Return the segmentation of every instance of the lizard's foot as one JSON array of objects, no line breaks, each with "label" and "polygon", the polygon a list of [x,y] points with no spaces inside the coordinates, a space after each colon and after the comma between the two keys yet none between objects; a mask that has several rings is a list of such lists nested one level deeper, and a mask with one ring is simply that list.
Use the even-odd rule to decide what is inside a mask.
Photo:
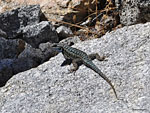
[{"label": "lizard's foot", "polygon": [[96,56],[96,59],[100,61],[106,61],[106,59],[107,61],[106,56],[98,56],[100,55]]},{"label": "lizard's foot", "polygon": [[67,74],[73,73],[75,76],[76,70],[74,68],[73,69],[69,69]]},{"label": "lizard's foot", "polygon": [[92,54],[88,55],[91,60],[98,59],[96,60],[102,61],[106,60],[106,57],[108,56],[101,56],[97,53]]},{"label": "lizard's foot", "polygon": [[73,61],[72,59],[73,68],[69,70],[69,73],[74,73],[75,76],[75,72],[79,69],[80,62],[81,63],[80,59],[74,59]]}]

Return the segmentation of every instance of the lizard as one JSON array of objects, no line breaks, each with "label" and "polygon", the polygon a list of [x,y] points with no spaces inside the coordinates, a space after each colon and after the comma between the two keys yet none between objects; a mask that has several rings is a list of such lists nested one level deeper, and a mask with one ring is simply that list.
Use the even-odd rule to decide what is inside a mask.
[{"label": "lizard", "polygon": [[76,48],[74,48],[66,44],[58,43],[53,43],[52,46],[52,48],[59,53],[61,52],[63,55],[65,59],[65,61],[60,65],[63,66],[69,64],[69,66],[72,62],[74,68],[70,69],[71,74],[72,72],[76,72],[79,68],[79,66],[81,66],[83,64],[87,67],[91,69],[97,73],[100,75],[98,76],[101,76],[111,87],[112,88],[116,98],[118,99],[116,91],[113,85],[110,80],[106,77],[106,75],[102,73],[100,69],[91,61],[95,59],[96,59],[100,61],[104,60],[105,58],[105,56],[101,56],[97,53],[92,54],[88,55],[83,51],[80,50]]}]

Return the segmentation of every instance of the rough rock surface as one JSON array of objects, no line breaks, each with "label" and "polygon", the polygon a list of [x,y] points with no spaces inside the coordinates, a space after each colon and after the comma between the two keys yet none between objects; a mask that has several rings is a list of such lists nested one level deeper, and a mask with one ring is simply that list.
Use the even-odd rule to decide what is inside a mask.
[{"label": "rough rock surface", "polygon": [[4,59],[0,60],[0,87],[4,86],[5,84],[13,75],[23,71],[25,71],[34,67],[38,66],[39,64],[34,60],[30,58],[24,57],[25,58],[11,59]]},{"label": "rough rock surface", "polygon": [[76,45],[74,46],[88,53],[93,53],[97,52],[103,54],[109,54],[107,61],[99,62],[95,59],[94,62],[111,80],[115,86],[118,96],[120,100],[116,100],[112,90],[108,84],[98,75],[94,72],[84,66],[81,66],[74,76],[74,74],[67,74],[68,70],[71,66],[61,67],[60,66],[64,59],[61,53],[49,61],[41,65],[36,68],[18,74],[12,77],[4,87],[0,88],[0,109],[1,113],[7,113],[5,112],[16,113],[28,113],[26,112],[35,113],[39,112],[46,113],[111,113],[150,113],[149,105],[150,106],[150,69],[149,71],[150,65],[150,23],[146,23],[122,28],[110,33],[108,33],[100,39],[90,40]]},{"label": "rough rock surface", "polygon": [[61,39],[64,39],[73,35],[73,34],[70,28],[63,26],[61,26],[57,28],[56,31],[58,35]]},{"label": "rough rock surface", "polygon": [[54,42],[52,43],[56,42],[55,43],[59,41],[58,37],[54,28],[48,21],[43,21],[35,25],[29,26],[24,27],[22,31],[23,37],[22,36],[23,40],[24,40],[33,47],[36,48],[38,47],[40,43],[45,43],[49,41]]},{"label": "rough rock surface", "polygon": [[123,25],[130,25],[140,23],[149,22],[150,20],[150,0],[125,0],[121,2],[122,7],[121,5],[120,21]]},{"label": "rough rock surface", "polygon": [[0,87],[4,86],[6,82],[7,81],[8,81],[11,76],[12,78],[13,72],[11,65],[13,61],[12,59],[2,59],[4,60],[0,60]]},{"label": "rough rock surface", "polygon": [[0,37],[5,37],[6,39],[7,35],[6,32],[5,32],[0,29]]},{"label": "rough rock surface", "polygon": [[41,12],[40,11],[40,6],[38,5],[29,5],[31,6],[26,6],[18,8],[8,12],[3,12],[5,13],[0,14],[0,29],[4,31],[4,33],[5,31],[8,37],[6,38],[14,38],[19,35],[20,31],[19,32],[20,28],[24,27],[28,25],[33,25],[39,23],[40,19],[39,17]]},{"label": "rough rock surface", "polygon": [[4,38],[0,37],[0,59],[11,58],[17,58],[17,57],[24,49],[24,45],[26,43],[21,40],[20,39],[8,40]]},{"label": "rough rock surface", "polygon": [[[11,11],[0,14],[0,87],[1,87],[6,83],[9,78],[18,73],[29,69],[34,67],[37,66],[45,61],[47,61],[50,57],[54,56],[54,54],[49,45],[50,42],[58,42],[58,39],[59,40],[54,27],[47,21],[44,21],[40,22],[40,9],[39,5],[31,5],[29,6],[25,6],[15,9]],[[38,46],[41,45],[40,47]]]},{"label": "rough rock surface", "polygon": [[82,42],[79,37],[80,36],[75,36],[73,37],[69,37],[60,41],[60,43],[64,43],[68,45],[73,45],[73,44]]},{"label": "rough rock surface", "polygon": [[[23,71],[25,71],[32,68],[37,66],[46,61],[51,57],[55,55],[55,53],[52,49],[51,47],[51,43],[48,43],[50,42],[40,44],[40,47],[38,48],[33,48],[31,45],[27,44],[26,44],[24,49],[19,55],[18,53],[21,49],[16,46],[16,48],[11,48],[11,45],[16,43],[16,41],[14,41],[15,43],[9,43],[12,41],[10,41],[7,46],[4,46],[4,43],[3,46],[7,48],[1,50],[4,50],[0,52],[0,56],[2,57],[5,56],[5,58],[0,59],[0,87],[4,86],[5,84],[13,75]],[[13,45],[12,47],[14,47]]]},{"label": "rough rock surface", "polygon": [[28,58],[33,60],[39,64],[40,64],[47,60],[51,57],[54,56],[55,52],[53,51],[51,47],[51,43],[47,42],[48,43],[41,43],[39,46],[39,48],[33,48],[31,45],[27,44],[26,43],[25,48],[23,52],[19,54],[21,55],[18,56],[18,58]]}]

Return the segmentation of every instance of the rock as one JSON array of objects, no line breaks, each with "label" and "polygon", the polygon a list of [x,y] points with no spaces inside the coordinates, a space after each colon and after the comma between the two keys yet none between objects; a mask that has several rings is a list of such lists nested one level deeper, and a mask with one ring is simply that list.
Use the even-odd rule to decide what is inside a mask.
[{"label": "rock", "polygon": [[120,20],[123,25],[130,25],[134,24],[147,22],[150,21],[150,1],[148,0],[144,1],[146,0],[142,1],[144,0],[129,0],[125,1],[122,1],[121,11],[120,16]]},{"label": "rock", "polygon": [[[14,75],[20,72],[22,72],[35,67],[48,60],[53,56],[55,56],[56,53],[53,51],[50,45],[51,45],[50,43],[46,43],[40,44],[40,48],[34,48],[30,45],[26,43],[26,44],[23,51],[19,54],[17,50],[14,50],[19,47],[14,48],[14,45],[13,45],[9,43],[5,43],[8,44],[5,49],[1,49],[4,51],[0,51],[1,52],[0,67],[0,87],[4,86],[7,81]],[[10,46],[12,45],[12,49]],[[16,56],[17,54],[18,54],[18,56]],[[11,41],[13,40],[8,40]],[[5,45],[4,43],[3,45]]]},{"label": "rock", "polygon": [[22,28],[22,32],[23,36],[22,39],[24,40],[33,47],[35,48],[39,48],[38,47],[40,43],[44,43],[49,41],[50,42],[58,42],[59,40],[59,39],[53,26],[47,21],[43,21],[35,25],[29,26],[25,26],[27,27]]},{"label": "rock", "polygon": [[31,45],[27,44],[26,43],[24,51],[21,53],[20,54],[18,57],[19,58],[26,58],[31,59],[38,63],[39,64],[40,64],[43,57],[44,57],[42,51],[38,48],[33,48]]},{"label": "rock", "polygon": [[149,71],[150,63],[150,23],[140,24],[128,27],[124,27],[115,31],[108,33],[100,39],[92,40],[77,44],[74,47],[78,48],[88,53],[109,54],[107,61],[99,62],[96,60],[92,61],[102,70],[103,73],[107,75],[114,85],[120,100],[116,100],[113,92],[109,85],[98,75],[93,71],[84,66],[80,67],[75,74],[67,74],[70,66],[61,67],[60,66],[64,59],[61,53],[49,61],[41,65],[36,68],[18,74],[12,77],[7,83],[4,87],[0,88],[0,107],[1,113],[12,112],[18,113],[27,112],[33,113],[37,112],[48,113],[67,113],[100,113],[104,112],[109,113],[150,113],[149,105],[150,107],[150,75],[150,69]]},{"label": "rock", "polygon": [[39,65],[36,61],[30,58],[26,57],[22,58],[14,59],[12,65],[13,75],[18,74],[16,73],[22,72],[35,67]]},{"label": "rock", "polygon": [[24,27],[28,25],[34,25],[38,23],[39,23],[40,19],[39,16],[40,18],[40,6],[38,5],[29,5],[31,6],[26,6],[18,8],[8,12],[3,12],[5,13],[0,14],[0,29],[4,31],[7,35],[9,39],[11,39],[17,37],[19,34],[20,36],[20,28]]},{"label": "rock", "polygon": [[[35,60],[37,59],[32,59],[28,57],[23,57],[25,56],[18,58],[18,56],[24,51],[25,47],[25,43],[24,41],[20,39],[15,39],[17,38],[20,38],[22,34],[20,33],[21,29],[28,25],[29,26],[39,23],[40,19],[39,17],[40,15],[40,9],[39,5],[30,5],[32,6],[27,6],[19,8],[16,9],[11,11],[0,14],[0,87],[4,85],[7,81],[9,79],[15,74],[16,74],[19,72],[21,72],[39,65],[38,61]],[[39,56],[40,52],[39,54],[36,56]],[[12,38],[16,38],[14,39]],[[7,38],[9,39],[6,39]]]},{"label": "rock", "polygon": [[17,59],[4,59],[0,60],[0,87],[4,86],[6,83],[13,75],[18,73],[21,72],[25,71],[34,67],[38,66],[38,65],[33,59],[29,58],[19,58]]},{"label": "rock", "polygon": [[17,58],[20,53],[24,50],[25,42],[20,39],[18,39],[10,40],[3,38],[0,37],[0,59],[11,58]]},{"label": "rock", "polygon": [[52,49],[51,45],[52,44],[48,42],[46,43],[41,43],[39,46],[40,51],[41,50],[43,56],[41,62],[42,63],[49,60],[50,58],[56,55],[56,52]]},{"label": "rock", "polygon": [[39,48],[34,48],[31,46],[32,45],[26,44],[24,51],[17,57],[20,58],[25,58],[23,57],[30,59],[31,59],[37,63],[38,64],[40,64],[48,60],[53,56],[55,55],[55,53],[52,49],[51,47],[51,43],[47,42],[48,43],[41,43],[39,46]]},{"label": "rock", "polygon": [[121,2],[123,1],[119,0],[115,0],[115,6],[118,8],[122,7],[121,6]]},{"label": "rock", "polygon": [[7,36],[6,32],[5,32],[0,29],[0,37],[8,38],[7,37]]},{"label": "rock", "polygon": [[60,41],[60,43],[64,43],[68,45],[74,45],[76,43],[82,42],[81,41],[79,37],[80,36],[75,36],[73,37],[69,37]]},{"label": "rock", "polygon": [[51,44],[52,43],[49,42],[45,43],[41,43],[39,46],[39,48],[33,48],[31,45],[27,44],[26,45],[24,51],[17,57],[20,58],[25,58],[23,57],[31,59],[37,63],[38,64],[40,64],[46,61],[47,61],[52,57],[56,55],[56,52],[52,49]]},{"label": "rock", "polygon": [[139,0],[137,1],[141,4],[139,4],[139,8],[141,12],[139,17],[141,18],[141,21],[148,22],[150,21],[150,1],[149,0],[143,1],[144,0]]},{"label": "rock", "polygon": [[11,65],[13,61],[12,59],[2,59],[4,60],[0,60],[0,87],[4,86],[7,81],[12,77],[13,73],[13,71]]},{"label": "rock", "polygon": [[[16,9],[11,11],[0,14],[0,87],[2,87],[13,75],[23,71],[25,71],[29,69],[37,66],[45,61],[47,61],[51,56],[55,56],[53,51],[51,51],[50,47],[41,51],[41,48],[39,48],[38,49],[39,44],[43,43],[43,44],[42,48],[47,47],[44,43],[46,42],[58,42],[58,38],[56,32],[54,28],[49,22],[45,21],[39,23],[40,19],[39,17],[40,15],[40,9],[39,5],[30,5],[32,6],[27,6],[19,8]],[[34,47],[38,47],[36,48],[32,48]],[[33,47],[31,47],[32,44]]]},{"label": "rock", "polygon": [[61,26],[57,28],[56,31],[57,32],[59,37],[62,39],[64,39],[73,35],[73,34],[70,28],[69,27]]}]

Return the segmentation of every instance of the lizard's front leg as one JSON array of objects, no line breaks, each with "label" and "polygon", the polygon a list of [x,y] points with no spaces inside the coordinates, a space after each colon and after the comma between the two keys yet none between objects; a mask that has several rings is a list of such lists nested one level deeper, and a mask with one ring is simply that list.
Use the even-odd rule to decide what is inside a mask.
[{"label": "lizard's front leg", "polygon": [[62,66],[70,65],[72,63],[72,59],[65,59],[61,65]]},{"label": "lizard's front leg", "polygon": [[106,57],[107,56],[101,56],[97,53],[92,54],[88,55],[91,60],[92,60],[96,59],[100,61],[104,61]]}]

